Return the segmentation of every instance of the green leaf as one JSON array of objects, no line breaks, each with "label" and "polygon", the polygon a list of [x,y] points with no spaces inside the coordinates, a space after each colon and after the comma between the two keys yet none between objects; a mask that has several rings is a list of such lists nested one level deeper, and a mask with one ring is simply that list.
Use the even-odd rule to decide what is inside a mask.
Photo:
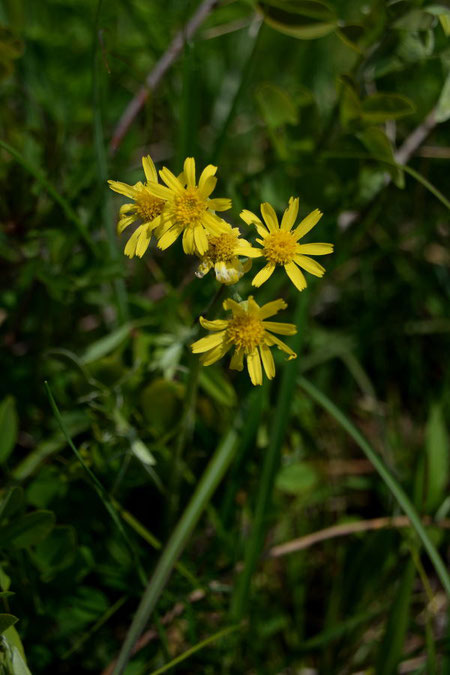
[{"label": "green leaf", "polygon": [[33,559],[41,571],[44,581],[49,580],[56,572],[69,566],[74,561],[76,550],[76,534],[74,528],[70,526],[56,526],[46,538],[37,545],[33,555]]},{"label": "green leaf", "polygon": [[398,94],[378,93],[367,97],[362,101],[361,110],[362,117],[365,121],[376,124],[385,122],[387,120],[398,119],[407,115],[414,113],[416,109],[414,103],[406,97]]},{"label": "green leaf", "polygon": [[428,30],[432,28],[434,21],[433,16],[425,10],[417,9],[413,9],[402,16],[393,23],[393,27],[397,29],[410,31],[412,32]]},{"label": "green leaf", "polygon": [[374,158],[387,163],[386,168],[389,171],[396,186],[400,188],[404,188],[404,175],[400,168],[391,165],[395,164],[395,160],[391,143],[383,130],[378,127],[369,127],[356,135]]},{"label": "green leaf", "polygon": [[5,548],[11,546],[18,548],[25,548],[34,545],[46,537],[54,527],[55,517],[52,512],[43,510],[31,513],[21,517],[11,523],[0,529],[0,548]]},{"label": "green leaf", "polygon": [[425,449],[427,461],[427,482],[425,507],[427,511],[431,511],[437,508],[445,497],[449,471],[448,444],[448,437],[443,413],[440,405],[434,405],[430,411],[426,428],[425,445]]},{"label": "green leaf", "polygon": [[12,487],[5,496],[0,504],[0,522],[4,519],[10,518],[20,507],[23,503],[23,489],[19,487]]},{"label": "green leaf", "polygon": [[263,118],[269,128],[276,129],[287,124],[296,124],[298,120],[298,112],[297,107],[289,94],[279,87],[270,83],[263,83],[257,90],[255,96]]},{"label": "green leaf", "polygon": [[340,95],[340,107],[339,111],[341,124],[346,129],[354,121],[360,118],[361,112],[361,102],[356,90],[353,80],[348,75],[342,75],[339,79],[339,83],[341,88]]},{"label": "green leaf", "polygon": [[228,380],[224,375],[222,369],[211,367],[213,368],[205,368],[201,370],[199,378],[199,383],[202,389],[221,406],[231,407],[235,405],[236,401],[236,392]]},{"label": "green leaf", "polygon": [[131,324],[125,324],[110,334],[98,340],[88,347],[84,354],[80,359],[81,365],[86,365],[94,362],[102,358],[120,346],[130,334]]},{"label": "green leaf", "polygon": [[258,2],[257,6],[263,14],[265,22],[274,29],[282,33],[299,39],[308,40],[322,37],[334,31],[337,25],[337,17],[332,7],[324,2],[313,0],[270,0],[266,2]]},{"label": "green leaf", "polygon": [[450,36],[450,16],[443,14],[439,16],[439,20],[446,36]]},{"label": "green leaf", "polygon": [[316,469],[310,463],[304,462],[297,463],[288,465],[281,468],[276,478],[275,487],[282,492],[291,495],[301,495],[312,490],[319,483],[319,477]]},{"label": "green leaf", "polygon": [[348,24],[339,27],[336,31],[336,34],[341,41],[347,46],[359,54],[363,54],[363,50],[358,43],[364,35],[364,28],[357,24]]},{"label": "green leaf", "polygon": [[7,396],[0,404],[0,462],[3,463],[7,460],[13,449],[16,443],[18,431],[18,421],[14,398],[11,396]]},{"label": "green leaf", "polygon": [[3,634],[3,632],[18,621],[18,618],[10,614],[0,614],[0,634]]},{"label": "green leaf", "polygon": [[450,73],[447,77],[443,87],[436,107],[435,114],[435,118],[438,123],[442,123],[450,119]]}]

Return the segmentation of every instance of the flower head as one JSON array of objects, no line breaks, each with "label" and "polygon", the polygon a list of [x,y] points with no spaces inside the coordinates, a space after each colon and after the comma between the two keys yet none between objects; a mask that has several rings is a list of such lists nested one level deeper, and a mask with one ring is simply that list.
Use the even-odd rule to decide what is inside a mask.
[{"label": "flower head", "polygon": [[272,333],[284,335],[294,335],[297,331],[296,325],[292,324],[269,321],[264,320],[274,315],[280,310],[286,308],[287,304],[281,299],[267,303],[261,307],[256,303],[253,297],[249,296],[248,300],[238,303],[231,299],[224,300],[223,308],[232,312],[232,318],[210,321],[200,317],[200,324],[213,333],[193,343],[190,347],[194,353],[202,353],[201,362],[204,366],[211,365],[222,357],[233,347],[235,348],[230,364],[230,369],[242,370],[245,356],[250,379],[254,385],[262,385],[262,365],[269,380],[275,376],[275,366],[270,347],[276,346],[288,355],[288,360],[296,358],[296,354],[283,342]]},{"label": "flower head", "polygon": [[242,264],[238,256],[255,257],[260,257],[261,253],[258,249],[253,248],[246,240],[240,238],[240,233],[238,228],[233,228],[226,223],[227,229],[220,234],[208,236],[208,249],[202,257],[196,275],[201,278],[207,274],[213,266],[214,268],[217,281],[226,285],[234,284],[251,268],[251,259]]},{"label": "flower head", "polygon": [[323,243],[299,244],[299,240],[311,230],[321,218],[322,213],[317,209],[304,218],[295,229],[292,229],[297,218],[299,206],[299,199],[291,197],[288,208],[284,212],[280,225],[277,216],[272,206],[268,203],[261,204],[261,212],[264,223],[254,214],[247,210],[241,211],[241,218],[248,224],[254,224],[260,237],[257,241],[262,247],[262,254],[268,263],[258,273],[252,281],[253,285],[259,287],[270,277],[277,265],[283,265],[288,276],[299,291],[305,290],[307,283],[301,268],[320,278],[325,272],[325,268],[306,254],[319,255],[330,254],[333,250],[333,244]]},{"label": "flower head", "polygon": [[149,245],[153,231],[160,227],[160,233],[164,226],[163,212],[165,205],[165,200],[155,196],[149,191],[149,186],[158,183],[157,173],[153,162],[150,156],[142,157],[142,164],[146,179],[145,183],[139,182],[132,186],[118,181],[108,180],[110,188],[116,192],[132,199],[134,203],[124,204],[120,209],[117,230],[119,234],[127,227],[138,219],[143,222],[131,236],[125,247],[124,253],[131,258],[135,255],[142,257]]},{"label": "flower head", "polygon": [[231,199],[211,199],[210,196],[214,189],[217,181],[215,175],[217,168],[209,164],[203,171],[197,185],[195,173],[195,159],[187,158],[184,164],[183,181],[178,178],[168,169],[164,167],[159,173],[166,186],[153,183],[149,188],[150,193],[155,197],[165,201],[164,217],[167,222],[167,226],[158,243],[158,248],[167,249],[183,232],[183,248],[185,253],[203,256],[208,249],[208,239],[207,234],[217,235],[226,230],[226,223],[213,212],[218,211],[224,211],[231,207]]}]

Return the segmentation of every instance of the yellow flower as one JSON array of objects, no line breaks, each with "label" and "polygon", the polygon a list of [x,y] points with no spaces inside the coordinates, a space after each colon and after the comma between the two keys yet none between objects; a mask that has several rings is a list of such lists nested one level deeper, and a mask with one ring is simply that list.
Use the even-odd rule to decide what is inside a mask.
[{"label": "yellow flower", "polygon": [[261,361],[268,379],[272,379],[275,374],[275,366],[270,347],[276,346],[288,355],[288,360],[296,358],[296,354],[283,342],[272,333],[284,335],[294,335],[297,331],[296,326],[292,324],[269,321],[264,321],[288,305],[281,299],[267,303],[260,308],[251,295],[248,300],[238,303],[231,299],[224,300],[223,309],[232,311],[232,317],[227,320],[223,319],[210,321],[200,317],[200,324],[213,333],[195,342],[191,346],[193,353],[203,353],[201,360],[202,365],[207,366],[212,364],[221,358],[234,346],[235,350],[230,363],[230,368],[241,371],[243,367],[244,355],[246,358],[248,371],[253,385],[261,385],[263,380]]},{"label": "yellow flower", "polygon": [[240,233],[238,228],[232,228],[229,224],[225,223],[227,229],[218,235],[208,236],[208,248],[201,260],[195,276],[202,278],[214,267],[216,278],[218,282],[228,285],[237,283],[242,276],[251,268],[251,259],[243,263],[239,260],[238,256],[245,256],[248,258],[261,256],[261,252],[257,249],[253,248],[246,240],[240,238]]},{"label": "yellow flower", "polygon": [[164,219],[163,212],[166,201],[153,195],[149,190],[149,186],[158,182],[158,178],[154,164],[150,156],[142,157],[142,164],[146,179],[145,183],[139,182],[132,186],[118,181],[108,180],[111,189],[134,200],[134,203],[127,203],[120,208],[117,229],[118,234],[122,233],[124,229],[140,218],[142,223],[131,236],[126,245],[124,251],[125,255],[131,258],[135,255],[142,257],[150,243],[152,232],[158,228],[160,234],[164,229]]},{"label": "yellow flower", "polygon": [[215,187],[217,180],[215,176],[217,168],[209,164],[203,171],[197,186],[195,174],[195,159],[187,158],[184,163],[183,182],[168,169],[164,167],[159,173],[167,187],[153,182],[149,187],[149,191],[153,196],[166,201],[164,217],[167,222],[167,226],[158,243],[158,248],[167,249],[183,232],[183,248],[185,253],[190,254],[196,253],[201,256],[205,254],[208,248],[208,241],[207,234],[217,235],[226,230],[226,223],[212,212],[228,210],[231,206],[231,199],[213,199],[209,198]]},{"label": "yellow flower", "polygon": [[304,218],[295,229],[292,229],[297,217],[299,205],[299,199],[291,197],[288,208],[284,212],[280,225],[277,216],[272,206],[268,203],[261,204],[261,211],[265,224],[254,214],[247,210],[241,211],[241,218],[248,224],[254,224],[261,238],[256,240],[262,247],[262,254],[268,263],[258,273],[251,283],[257,287],[263,284],[271,275],[277,265],[283,265],[288,276],[299,291],[305,290],[307,283],[300,267],[318,277],[322,277],[325,272],[325,268],[306,254],[323,255],[333,252],[333,244],[327,243],[319,243],[299,244],[298,241],[312,229],[321,218],[322,213],[317,209]]}]

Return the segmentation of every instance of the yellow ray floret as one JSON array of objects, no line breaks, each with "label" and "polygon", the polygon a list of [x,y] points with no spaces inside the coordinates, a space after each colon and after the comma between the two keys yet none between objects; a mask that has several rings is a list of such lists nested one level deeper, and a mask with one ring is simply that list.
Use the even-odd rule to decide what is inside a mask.
[{"label": "yellow ray floret", "polygon": [[222,233],[215,235],[208,235],[208,248],[204,255],[200,257],[200,263],[195,275],[201,278],[213,268],[214,269],[217,281],[226,285],[235,284],[251,267],[251,259],[243,263],[238,256],[244,256],[248,258],[258,257],[262,256],[260,250],[254,248],[245,240],[240,238],[240,233],[238,228],[232,228],[229,224],[225,223],[226,228]]},{"label": "yellow ray floret", "polygon": [[146,179],[145,183],[139,182],[132,186],[122,182],[112,180],[108,180],[109,185],[112,190],[133,200],[135,202],[124,204],[120,209],[117,230],[119,234],[127,227],[139,219],[142,221],[130,238],[125,246],[124,253],[131,258],[135,255],[142,257],[149,246],[153,231],[157,235],[164,231],[164,218],[163,213],[165,205],[165,200],[155,196],[149,191],[149,186],[158,183],[157,173],[153,162],[150,156],[142,157],[142,164]]},{"label": "yellow ray floret", "polygon": [[298,244],[299,240],[304,236],[315,226],[323,214],[317,209],[304,218],[294,230],[293,228],[298,215],[299,199],[291,197],[288,207],[284,213],[280,224],[273,208],[269,203],[260,204],[263,221],[253,213],[247,210],[243,210],[240,215],[246,223],[255,225],[260,238],[256,240],[262,247],[261,252],[267,263],[257,274],[251,283],[258,288],[271,276],[277,265],[282,265],[290,279],[299,291],[304,290],[307,285],[306,280],[301,268],[320,278],[325,272],[325,268],[308,255],[323,255],[332,253],[334,244],[324,243]]},{"label": "yellow ray floret", "polygon": [[159,173],[165,186],[153,182],[149,187],[150,194],[165,201],[164,217],[167,222],[167,226],[158,243],[159,248],[166,249],[183,233],[183,248],[186,254],[196,253],[202,257],[208,249],[208,234],[217,235],[226,230],[226,224],[222,219],[215,215],[215,211],[224,211],[231,207],[231,199],[211,199],[210,196],[214,189],[217,181],[215,174],[218,169],[210,164],[204,169],[197,184],[195,173],[195,159],[187,158],[184,164],[183,180],[181,180],[165,167]]},{"label": "yellow ray floret", "polygon": [[224,301],[223,308],[232,312],[232,318],[210,321],[200,317],[200,323],[206,329],[212,331],[211,334],[193,343],[190,347],[194,353],[202,353],[201,360],[202,365],[207,366],[212,364],[221,358],[233,347],[235,348],[230,364],[230,369],[243,370],[245,357],[252,385],[261,385],[263,380],[262,367],[270,380],[275,376],[275,366],[270,347],[276,346],[288,355],[288,360],[296,358],[296,354],[274,334],[293,335],[297,332],[297,327],[293,324],[265,320],[274,315],[280,310],[288,306],[282,298],[259,307],[252,295],[247,300],[239,303],[229,299]]}]

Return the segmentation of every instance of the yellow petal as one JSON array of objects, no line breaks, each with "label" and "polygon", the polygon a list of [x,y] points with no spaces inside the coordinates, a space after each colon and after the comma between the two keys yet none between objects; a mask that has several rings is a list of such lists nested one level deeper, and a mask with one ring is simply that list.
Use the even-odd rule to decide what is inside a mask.
[{"label": "yellow petal", "polygon": [[135,199],[136,195],[136,191],[134,187],[122,182],[112,180],[108,180],[108,183],[111,189],[116,192],[130,198]]},{"label": "yellow petal", "polygon": [[304,255],[295,255],[295,262],[304,269],[314,275],[318,277],[322,277],[326,271],[325,268],[316,261],[315,260]]},{"label": "yellow petal", "polygon": [[254,225],[256,228],[258,233],[263,239],[269,235],[268,230],[262,222],[255,214],[248,210],[243,210],[240,214],[241,219],[249,225]]},{"label": "yellow petal", "polygon": [[[159,173],[161,178],[168,187],[171,190],[177,194],[180,195],[184,193],[185,189],[182,184],[174,174],[170,170],[164,167]],[[148,187],[154,188],[154,185]]]},{"label": "yellow petal", "polygon": [[201,256],[205,254],[208,249],[208,240],[205,229],[202,225],[199,225],[194,227],[193,231],[194,235],[194,246],[195,252]]},{"label": "yellow petal", "polygon": [[209,176],[204,182],[201,187],[198,187],[200,194],[204,199],[207,199],[215,189],[217,182],[217,178],[214,176]]},{"label": "yellow petal", "polygon": [[125,228],[129,226],[131,224],[136,221],[138,215],[134,214],[130,216],[127,216],[123,217],[118,221],[117,228],[117,233],[119,234],[123,232]]},{"label": "yellow petal", "polygon": [[145,175],[147,182],[157,182],[157,174],[155,166],[152,159],[151,159],[150,155],[146,155],[148,156],[142,157],[142,164]]},{"label": "yellow petal", "polygon": [[272,274],[275,268],[275,263],[269,263],[259,271],[252,281],[252,285],[257,287],[261,286],[264,282],[268,280]]},{"label": "yellow petal", "polygon": [[287,274],[293,283],[300,292],[305,289],[307,285],[305,277],[301,271],[294,262],[290,262],[284,266]]},{"label": "yellow petal", "polygon": [[205,259],[200,262],[195,274],[198,278],[202,278],[209,272],[212,267],[212,262]]},{"label": "yellow petal", "polygon": [[227,210],[231,208],[232,203],[231,199],[225,198],[216,198],[208,200],[208,208],[214,211],[223,211]]},{"label": "yellow petal", "polygon": [[184,177],[187,183],[187,186],[190,187],[195,186],[195,179],[196,181],[195,172],[195,160],[191,157],[187,157],[184,163]]},{"label": "yellow petal", "polygon": [[247,366],[251,381],[253,385],[262,385],[262,373],[261,362],[259,354],[256,348],[254,351],[247,355]]},{"label": "yellow petal", "polygon": [[151,238],[151,230],[145,226],[142,226],[142,231],[139,236],[136,247],[136,254],[138,257],[142,257],[148,248]]},{"label": "yellow petal", "polygon": [[255,315],[258,319],[260,315],[260,309],[259,305],[255,301],[253,296],[248,296],[247,303],[248,314]]},{"label": "yellow petal", "polygon": [[261,204],[261,212],[268,229],[271,232],[277,232],[279,229],[279,225],[277,216],[272,206],[267,202]]},{"label": "yellow petal", "polygon": [[214,348],[222,343],[225,335],[226,330],[222,330],[222,331],[211,334],[198,340],[191,345],[192,353],[200,353],[208,351]]},{"label": "yellow petal", "polygon": [[229,224],[225,221],[219,217],[210,212],[206,211],[202,217],[202,223],[209,233],[214,235],[218,235],[222,233],[227,232],[229,228]]},{"label": "yellow petal", "polygon": [[195,250],[194,243],[194,231],[192,227],[188,227],[184,229],[182,242],[183,248],[184,253],[189,254],[194,254]]},{"label": "yellow petal", "polygon": [[236,349],[234,353],[230,362],[229,368],[235,370],[242,371],[243,369],[243,365],[244,351],[242,350]]},{"label": "yellow petal", "polygon": [[158,247],[162,250],[166,249],[175,242],[175,241],[179,236],[184,229],[176,226],[173,226],[165,232],[160,238],[158,242]]},{"label": "yellow petal", "polygon": [[244,240],[241,240],[237,243],[235,251],[237,255],[245,256],[251,258],[257,258],[262,256],[262,250],[252,247],[249,243]]},{"label": "yellow petal", "polygon": [[124,254],[130,258],[131,258],[136,254],[136,250],[137,242],[141,232],[141,228],[137,228],[137,229],[131,236],[126,245],[124,250]]},{"label": "yellow petal", "polygon": [[223,341],[223,343],[206,353],[202,356],[200,358],[202,365],[207,366],[211,365],[224,356],[228,352],[232,345],[228,341]]},{"label": "yellow petal", "polygon": [[242,273],[240,274],[238,269],[230,263],[221,262],[217,262],[214,267],[217,281],[226,285],[231,285],[237,283],[241,277]]},{"label": "yellow petal", "polygon": [[223,306],[224,310],[228,311],[232,311],[233,315],[241,315],[245,314],[245,311],[241,305],[235,301],[230,298],[228,298],[223,302]]},{"label": "yellow petal", "polygon": [[260,352],[262,361],[266,375],[269,380],[274,378],[275,373],[275,366],[272,354],[270,348],[265,344],[261,344],[259,347]]},{"label": "yellow petal", "polygon": [[298,226],[293,232],[295,239],[298,240],[307,234],[317,223],[323,215],[319,209],[316,209],[303,219]]},{"label": "yellow petal", "polygon": [[129,213],[131,211],[136,209],[136,205],[131,203],[126,203],[128,204],[124,204],[120,207],[119,212],[120,216],[122,216]]},{"label": "yellow petal", "polygon": [[313,243],[309,244],[298,245],[297,250],[300,254],[319,255],[324,255],[332,253],[334,249],[334,245],[330,243]]},{"label": "yellow petal", "polygon": [[293,324],[283,322],[263,321],[262,325],[263,325],[264,329],[272,332],[284,335],[293,335],[297,333],[297,327]]},{"label": "yellow petal", "polygon": [[204,318],[204,317],[200,316],[199,321],[202,327],[208,330],[213,331],[225,330],[227,328],[229,321],[224,319],[220,319],[211,321]]},{"label": "yellow petal", "polygon": [[173,199],[174,195],[172,191],[168,188],[164,186],[157,183],[150,183],[146,186],[146,190],[153,196],[157,197],[166,201]]},{"label": "yellow petal", "polygon": [[299,199],[290,197],[290,199],[288,208],[285,211],[282,218],[280,229],[288,231],[292,229],[298,214],[299,206]]},{"label": "yellow petal", "polygon": [[270,333],[266,333],[265,338],[265,343],[270,346],[275,345],[282,351],[289,355],[288,361],[297,357],[296,353],[291,349],[287,345],[274,335]]},{"label": "yellow petal", "polygon": [[211,177],[215,176],[217,169],[218,168],[212,165],[207,165],[209,166],[206,166],[202,173],[201,173],[198,185],[198,186],[201,192],[207,180]]},{"label": "yellow petal", "polygon": [[282,299],[277,299],[279,300],[272,301],[263,305],[260,309],[259,316],[260,319],[263,320],[276,314],[281,310],[283,310],[287,307],[287,303]]}]

